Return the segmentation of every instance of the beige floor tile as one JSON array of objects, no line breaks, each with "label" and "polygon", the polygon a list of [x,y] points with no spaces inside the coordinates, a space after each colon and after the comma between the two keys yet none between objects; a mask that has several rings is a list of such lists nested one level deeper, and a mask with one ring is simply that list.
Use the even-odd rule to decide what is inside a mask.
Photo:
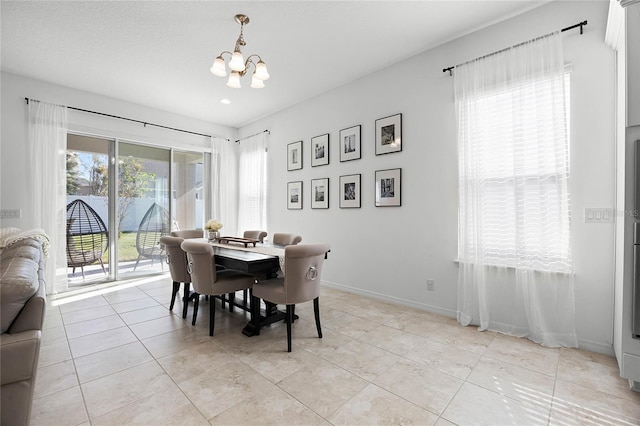
[{"label": "beige floor tile", "polygon": [[65,339],[65,341],[44,346],[41,346],[39,356],[38,368],[40,368],[72,359],[71,352],[69,348],[69,344]]},{"label": "beige floor tile", "polygon": [[495,338],[484,353],[485,356],[504,361],[555,377],[560,353],[559,349],[547,348],[526,339],[497,334]]},{"label": "beige floor tile", "polygon": [[500,394],[507,396],[521,402],[529,402],[542,407],[546,409],[550,408],[554,387],[555,381],[553,377],[504,362],[485,357],[480,360],[467,379],[467,381]]},{"label": "beige floor tile", "polygon": [[66,389],[78,386],[78,380],[77,378],[73,360],[68,360],[62,362],[46,366],[38,369],[36,377],[36,383],[34,389],[34,398],[38,398]]},{"label": "beige floor tile", "polygon": [[480,332],[476,326],[463,326],[457,323],[445,323],[434,328],[429,338],[439,341],[447,345],[455,346],[455,347],[482,355],[493,341],[497,333],[489,331],[484,331]]},{"label": "beige floor tile", "polygon": [[355,340],[336,348],[334,351],[322,356],[327,360],[353,373],[366,380],[373,381],[380,375],[384,373],[402,359],[400,356],[391,353],[387,351],[360,341]]},{"label": "beige floor tile", "polygon": [[408,360],[401,360],[373,381],[376,385],[405,399],[422,408],[439,415],[444,409],[462,385],[463,381],[452,376],[441,372],[433,368]]},{"label": "beige floor tile", "polygon": [[407,358],[422,364],[432,367],[461,379],[465,379],[469,374],[477,363],[480,358],[479,354],[467,351],[430,339],[422,339],[422,341],[413,347],[411,351],[403,355]]},{"label": "beige floor tile", "polygon": [[260,350],[248,354],[240,355],[239,359],[246,363],[263,376],[274,383],[279,382],[290,375],[306,367],[312,366],[319,362],[319,357],[299,348],[294,348],[290,353],[285,351],[285,345],[281,342],[277,342],[269,345]]},{"label": "beige floor tile", "polygon": [[45,330],[43,328],[42,334],[41,347],[57,343],[66,343],[67,339],[66,331],[64,326],[60,325],[61,326],[49,328]]},{"label": "beige floor tile", "polygon": [[122,327],[126,325],[119,316],[114,314],[108,316],[71,324],[65,326],[68,339],[72,339]]},{"label": "beige floor tile", "polygon": [[321,317],[321,324],[323,328],[326,327],[334,330],[338,332],[354,338],[357,338],[372,330],[379,325],[366,319],[352,315],[344,312],[341,316],[335,318],[325,319]]},{"label": "beige floor tile", "polygon": [[[150,297],[139,299],[123,302],[112,304],[112,308],[118,313],[121,314],[127,312],[146,308],[160,305],[156,300]],[[182,306],[180,302],[180,310]],[[176,307],[178,304],[176,301]]]},{"label": "beige floor tile", "polygon": [[[45,317],[43,323],[43,334],[45,329],[46,330],[53,328],[56,328],[64,325],[64,323],[62,319],[62,315],[58,311],[57,313],[44,315],[46,316]],[[49,307],[45,308],[49,310]]]},{"label": "beige floor tile", "polygon": [[163,306],[159,305],[149,307],[131,311],[120,314],[120,317],[124,320],[126,324],[130,325],[158,318],[167,317],[174,315],[174,314]]},{"label": "beige floor tile", "polygon": [[121,328],[114,329],[69,340],[69,345],[74,358],[80,357],[129,343],[136,341],[136,336],[126,327],[119,327]]},{"label": "beige floor tile", "polygon": [[71,324],[90,320],[104,317],[116,314],[116,313],[108,304],[107,306],[101,306],[79,310],[70,312],[62,313],[62,316],[65,326]]},{"label": "beige floor tile", "polygon": [[79,425],[89,420],[84,404],[82,394],[79,387],[76,386],[71,388],[45,396],[41,398],[35,398],[33,401],[30,425],[35,426],[43,425],[46,426],[64,426]]},{"label": "beige floor tile", "polygon": [[632,401],[561,380],[557,380],[555,390],[551,412],[551,418],[550,425],[640,425],[640,402]]},{"label": "beige floor tile", "polygon": [[218,344],[212,341],[206,341],[178,352],[157,359],[157,361],[168,375],[178,384],[192,379],[202,374],[222,368],[228,363],[237,362],[238,354],[226,351]]},{"label": "beige floor tile", "polygon": [[129,327],[135,334],[137,338],[141,340],[162,334],[174,331],[180,328],[191,326],[191,325],[178,316],[174,315],[167,315],[162,317],[147,321],[131,325]]},{"label": "beige floor tile", "polygon": [[[621,398],[630,399],[640,402],[640,393],[630,391],[628,381],[620,376],[620,370],[616,363],[612,363],[607,359],[593,357],[589,357],[576,353],[572,353],[575,355],[566,355],[563,353],[558,362],[557,378],[592,389],[610,394]],[[604,359],[605,363],[597,362]]]},{"label": "beige floor tile", "polygon": [[132,402],[160,392],[168,390],[176,386],[155,361],[151,361],[81,385],[88,412],[91,419],[105,414],[128,405]]},{"label": "beige floor tile", "polygon": [[359,340],[363,341],[401,356],[410,352],[413,348],[424,340],[424,338],[402,331],[381,325],[359,337]]},{"label": "beige floor tile", "polygon": [[129,368],[152,360],[151,356],[143,345],[136,341],[131,343],[126,344],[84,356],[75,358],[75,364],[80,383],[85,383]]},{"label": "beige floor tile", "polygon": [[509,425],[520,426],[525,425],[530,426],[547,425],[549,418],[549,410],[542,409],[534,405],[522,404],[515,400],[466,382],[454,397],[441,416],[447,420],[459,426],[474,425],[498,425],[505,426]]},{"label": "beige floor tile", "polygon": [[111,292],[104,294],[104,298],[111,304],[126,302],[134,300],[148,298],[147,294],[143,291],[136,287],[132,287],[123,289]]},{"label": "beige floor tile", "polygon": [[64,298],[58,299],[57,302],[60,303],[59,308],[60,312],[64,314],[66,313],[83,310],[104,306],[108,306],[108,302],[100,295],[97,296],[89,297],[79,300],[67,303]]},{"label": "beige floor tile", "polygon": [[211,418],[238,404],[253,398],[268,394],[276,389],[268,380],[262,377],[244,363],[235,361],[226,364],[221,367],[212,368],[201,374],[179,384],[181,389],[206,418]]},{"label": "beige floor tile", "polygon": [[176,425],[203,426],[210,425],[196,408],[176,386],[171,388],[133,402],[125,406],[93,419],[91,423],[95,426],[130,425],[150,425],[159,426],[163,425],[170,426]]},{"label": "beige floor tile", "polygon": [[263,426],[278,426],[283,425],[298,426],[302,425],[311,426],[327,426],[331,424],[325,420],[304,405],[281,390],[276,388],[263,395],[253,395],[246,400],[235,405],[210,419],[210,423],[214,425],[227,425],[231,426],[259,424]]},{"label": "beige floor tile", "polygon": [[336,410],[366,386],[368,382],[345,370],[325,361],[320,361],[311,367],[306,367],[282,380],[278,385],[283,390],[325,418]]},{"label": "beige floor tile", "polygon": [[401,398],[374,385],[370,384],[361,391],[335,412],[328,418],[332,425],[343,425],[348,426],[359,425],[432,425],[437,420],[437,416]]},{"label": "beige floor tile", "polygon": [[192,327],[183,327],[171,332],[165,333],[142,340],[142,342],[150,353],[157,359],[165,356],[179,352],[183,350],[200,344],[212,340],[210,336],[199,329]]}]

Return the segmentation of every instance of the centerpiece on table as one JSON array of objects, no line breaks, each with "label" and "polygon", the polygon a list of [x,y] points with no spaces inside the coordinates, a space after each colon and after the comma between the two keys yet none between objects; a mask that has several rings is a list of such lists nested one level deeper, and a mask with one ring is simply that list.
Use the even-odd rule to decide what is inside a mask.
[{"label": "centerpiece on table", "polygon": [[215,219],[210,219],[205,225],[205,229],[208,233],[208,239],[211,241],[215,241],[219,239],[220,235],[219,231],[222,227],[223,226],[220,222]]}]

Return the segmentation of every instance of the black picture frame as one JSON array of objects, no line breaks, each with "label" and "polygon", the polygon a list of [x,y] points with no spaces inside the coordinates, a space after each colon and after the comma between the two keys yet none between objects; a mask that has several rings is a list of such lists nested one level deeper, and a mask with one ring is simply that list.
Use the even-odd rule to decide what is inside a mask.
[{"label": "black picture frame", "polygon": [[329,165],[329,134],[327,133],[311,138],[311,166],[313,167],[325,165]]},{"label": "black picture frame", "polygon": [[287,182],[287,209],[292,210],[301,210],[303,207],[303,183],[304,182],[300,181]]},{"label": "black picture frame", "polygon": [[352,161],[361,158],[361,124],[340,130],[339,137],[340,162]]},{"label": "black picture frame", "polygon": [[297,141],[287,145],[287,171],[299,170],[303,168],[303,141]]},{"label": "black picture frame", "polygon": [[375,151],[376,155],[382,155],[402,151],[402,114],[397,114],[390,116],[375,120]]},{"label": "black picture frame", "polygon": [[375,170],[375,206],[378,207],[401,206],[401,171],[400,167],[395,169],[379,170]]},{"label": "black picture frame", "polygon": [[329,209],[329,178],[311,179],[311,209]]},{"label": "black picture frame", "polygon": [[353,174],[351,175],[344,175],[339,177],[339,208],[361,208],[361,174]]}]

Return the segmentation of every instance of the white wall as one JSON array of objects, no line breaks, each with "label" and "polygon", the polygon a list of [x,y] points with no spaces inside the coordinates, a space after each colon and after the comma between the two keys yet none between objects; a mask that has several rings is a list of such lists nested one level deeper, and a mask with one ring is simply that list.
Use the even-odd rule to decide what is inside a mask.
[{"label": "white wall", "polygon": [[[581,347],[613,354],[613,224],[585,224],[584,209],[588,207],[614,208],[614,77],[614,53],[603,43],[608,2],[555,2],[459,39],[239,129],[242,137],[269,128],[269,233],[285,231],[300,233],[304,242],[328,241],[333,246],[322,279],[335,286],[454,316],[456,309],[457,266],[454,262],[457,251],[457,159],[452,80],[442,69],[588,19],[584,35],[575,30],[564,33],[565,60],[573,65],[572,80],[571,168],[572,220],[571,232],[576,283],[576,325]],[[375,119],[403,113],[403,152],[376,156],[373,141]],[[374,208],[374,170],[402,167],[402,207]],[[362,124],[362,159],[340,164],[337,144],[339,129]],[[362,173],[362,209],[342,209],[338,207],[338,176]],[[310,163],[310,137],[330,132],[330,165],[311,168]],[[330,209],[310,210],[310,179],[330,178]],[[286,172],[286,144],[304,140],[304,166],[302,170]],[[303,211],[286,210],[286,182],[304,181]],[[435,279],[435,291],[426,291],[426,278]]]},{"label": "white wall", "polygon": [[[232,128],[198,120],[98,95],[3,72],[1,76],[1,113],[0,176],[0,209],[23,209],[22,219],[1,219],[0,226],[12,226],[22,228],[38,227],[38,224],[29,224],[26,212],[30,164],[26,151],[27,131],[27,109],[24,97],[143,121],[204,134],[223,137],[233,140],[237,139],[237,130]],[[68,110],[69,131],[74,131],[156,145],[200,151],[210,150],[211,143],[208,137],[187,134],[174,131],[72,110]]]}]

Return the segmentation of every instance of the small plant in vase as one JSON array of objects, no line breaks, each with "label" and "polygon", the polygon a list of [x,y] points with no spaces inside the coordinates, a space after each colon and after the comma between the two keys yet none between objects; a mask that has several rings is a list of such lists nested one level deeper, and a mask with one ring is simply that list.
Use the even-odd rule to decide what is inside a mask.
[{"label": "small plant in vase", "polygon": [[205,229],[208,233],[208,239],[212,241],[218,240],[220,237],[219,231],[222,227],[223,226],[220,222],[215,219],[210,219],[205,225]]}]

